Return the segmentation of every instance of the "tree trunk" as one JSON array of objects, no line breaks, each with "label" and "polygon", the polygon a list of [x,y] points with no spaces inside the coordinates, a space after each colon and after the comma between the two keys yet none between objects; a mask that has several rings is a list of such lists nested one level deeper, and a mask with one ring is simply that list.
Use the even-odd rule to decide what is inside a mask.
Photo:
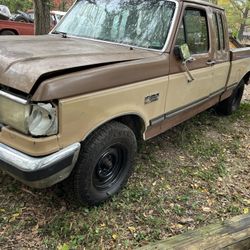
[{"label": "tree trunk", "polygon": [[50,1],[48,0],[33,0],[34,4],[35,16],[35,34],[37,35],[41,35],[48,34],[50,30]]},{"label": "tree trunk", "polygon": [[239,40],[242,40],[243,38],[243,33],[246,26],[246,20],[248,19],[249,7],[247,6],[244,11],[243,14],[243,19],[241,24],[240,27],[238,36]]}]

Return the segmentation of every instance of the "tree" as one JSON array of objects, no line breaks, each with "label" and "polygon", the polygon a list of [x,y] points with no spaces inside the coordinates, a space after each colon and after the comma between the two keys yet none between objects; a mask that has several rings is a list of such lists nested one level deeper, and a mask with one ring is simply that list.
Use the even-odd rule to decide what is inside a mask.
[{"label": "tree", "polygon": [[247,24],[246,23],[248,16],[250,12],[250,0],[243,1],[237,0],[239,1],[231,0],[230,1],[234,8],[238,11],[241,18],[240,26],[238,36],[238,37],[241,41],[243,38],[243,33]]},{"label": "tree", "polygon": [[11,13],[17,13],[18,10],[27,11],[25,10],[32,9],[33,5],[32,0],[1,0],[0,3],[0,4],[8,6],[9,10],[10,8]]},{"label": "tree", "polygon": [[50,30],[50,1],[48,0],[33,0],[34,4],[35,18],[35,34],[38,35],[48,34]]},{"label": "tree", "polygon": [[74,0],[54,0],[54,6],[62,11],[67,11],[74,2]]},{"label": "tree", "polygon": [[225,8],[229,26],[232,30],[233,34],[241,40],[243,39],[243,33],[246,26],[250,24],[249,22],[250,6],[250,0],[218,0],[218,4]]}]

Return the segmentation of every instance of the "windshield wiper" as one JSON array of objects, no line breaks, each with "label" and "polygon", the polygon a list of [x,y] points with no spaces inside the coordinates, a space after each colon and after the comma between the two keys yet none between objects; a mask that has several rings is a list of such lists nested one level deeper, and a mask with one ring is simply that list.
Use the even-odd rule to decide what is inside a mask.
[{"label": "windshield wiper", "polygon": [[53,34],[61,34],[62,36],[62,38],[68,38],[67,34],[68,33],[64,32],[57,31],[56,30],[51,33]]}]

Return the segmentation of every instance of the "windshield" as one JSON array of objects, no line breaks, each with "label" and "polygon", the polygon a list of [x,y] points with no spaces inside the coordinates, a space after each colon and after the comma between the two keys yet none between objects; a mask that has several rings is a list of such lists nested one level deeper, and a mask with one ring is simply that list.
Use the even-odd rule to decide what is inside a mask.
[{"label": "windshield", "polygon": [[174,2],[163,0],[162,1],[156,0],[85,0],[79,0],[67,15],[52,33],[62,32],[72,36],[101,40],[147,48],[158,49],[163,49],[167,38],[176,7]]}]

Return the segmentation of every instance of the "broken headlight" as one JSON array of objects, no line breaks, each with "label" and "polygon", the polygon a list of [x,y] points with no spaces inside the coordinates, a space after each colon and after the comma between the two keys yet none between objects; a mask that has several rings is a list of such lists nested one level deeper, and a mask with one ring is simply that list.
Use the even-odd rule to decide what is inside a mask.
[{"label": "broken headlight", "polygon": [[0,91],[0,123],[11,127],[25,134],[30,134],[33,136],[47,136],[54,135],[58,133],[58,125],[57,108],[54,104],[50,103],[46,103],[28,104],[26,100],[12,96],[12,95],[4,93],[3,91]]}]

